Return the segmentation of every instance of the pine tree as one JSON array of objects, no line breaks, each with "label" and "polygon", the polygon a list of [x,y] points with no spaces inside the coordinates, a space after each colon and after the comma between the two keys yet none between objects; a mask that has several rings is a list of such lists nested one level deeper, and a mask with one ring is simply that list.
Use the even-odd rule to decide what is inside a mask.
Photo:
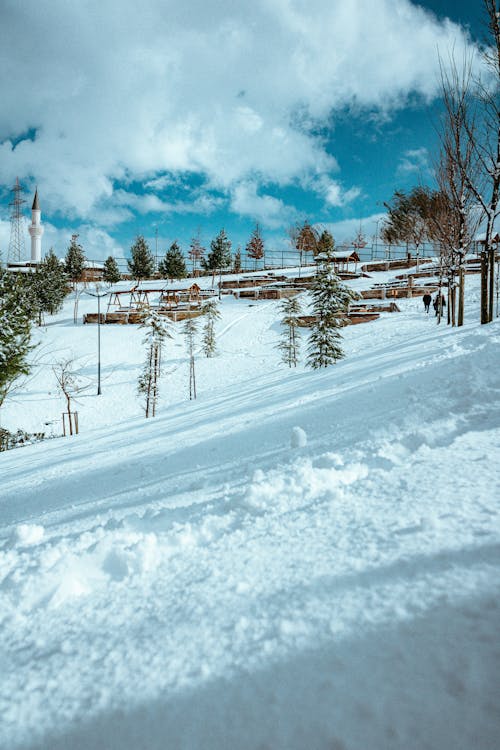
[{"label": "pine tree", "polygon": [[153,309],[146,307],[143,312],[143,319],[140,327],[144,328],[146,332],[143,342],[146,346],[146,358],[143,369],[138,381],[138,392],[145,397],[144,408],[146,418],[155,417],[158,400],[158,385],[161,372],[161,357],[165,338],[172,338],[170,319],[161,316]]},{"label": "pine tree", "polygon": [[31,343],[31,313],[26,304],[26,281],[19,275],[0,270],[0,408],[17,380],[23,375],[29,374],[30,369],[27,358],[30,352],[34,347]]},{"label": "pine tree", "polygon": [[131,248],[131,259],[126,262],[132,277],[138,281],[149,278],[154,274],[154,258],[146,241],[143,236],[138,236]]},{"label": "pine tree", "polygon": [[82,279],[86,259],[84,253],[82,246],[77,242],[79,234],[73,234],[65,257],[64,268],[67,275],[73,284],[74,289],[76,287],[76,283]]},{"label": "pine tree", "polygon": [[350,301],[358,297],[357,293],[342,284],[333,271],[331,265],[326,262],[318,266],[312,293],[312,305],[315,317],[309,341],[308,365],[314,369],[326,367],[345,356],[340,343],[342,338],[339,330],[343,324],[340,314],[347,311]]},{"label": "pine tree", "polygon": [[298,317],[301,313],[302,309],[298,298],[294,297],[292,298],[284,299],[281,304],[281,311],[283,314],[280,324],[284,327],[282,339],[278,346],[282,353],[282,360],[290,367],[296,367],[299,360],[300,348],[300,336]]},{"label": "pine tree", "polygon": [[264,242],[262,238],[260,228],[258,224],[256,224],[246,248],[247,257],[254,259],[254,269],[256,270],[258,261],[264,257],[265,250],[264,247]]},{"label": "pine tree", "polygon": [[103,280],[107,283],[114,284],[121,280],[121,275],[116,261],[113,256],[107,256],[109,257],[105,260],[103,274]]},{"label": "pine tree", "polygon": [[317,245],[317,255],[325,256],[325,258],[330,258],[335,250],[335,244],[332,234],[327,230],[323,230],[318,240]]},{"label": "pine tree", "polygon": [[189,257],[192,263],[192,272],[193,276],[197,276],[196,275],[197,268],[202,261],[204,257],[205,253],[205,248],[201,244],[199,233],[196,237],[192,238],[189,253]]},{"label": "pine tree", "polygon": [[185,278],[187,275],[187,270],[183,254],[177,242],[175,240],[167,252],[163,260],[160,262],[158,270],[162,278],[179,279]]},{"label": "pine tree", "polygon": [[212,271],[213,279],[215,278],[215,274],[218,270],[221,275],[222,270],[231,265],[231,243],[226,234],[224,229],[221,229],[219,233],[215,239],[211,241],[211,250],[206,260],[203,260],[203,265],[206,270]]},{"label": "pine tree", "polygon": [[28,277],[31,299],[37,313],[39,326],[42,321],[42,315],[45,313],[52,315],[56,314],[62,307],[65,298],[68,292],[68,278],[65,272],[63,264],[56,256],[52,248],[37,266],[35,272]]},{"label": "pine tree", "polygon": [[185,322],[183,328],[184,335],[186,336],[186,342],[189,360],[190,369],[189,382],[189,396],[190,400],[196,399],[196,389],[195,366],[194,347],[195,349],[195,339],[197,331],[197,324],[196,320],[192,318],[188,318]]},{"label": "pine tree", "polygon": [[203,328],[202,349],[207,358],[213,357],[216,351],[215,330],[215,322],[221,317],[218,305],[215,300],[209,300],[202,306],[202,313],[205,317],[205,324]]}]

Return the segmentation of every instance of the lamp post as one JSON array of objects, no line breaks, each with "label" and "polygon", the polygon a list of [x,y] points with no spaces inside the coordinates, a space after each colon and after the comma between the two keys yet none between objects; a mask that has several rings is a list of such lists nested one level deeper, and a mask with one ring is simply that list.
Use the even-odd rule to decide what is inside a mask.
[{"label": "lamp post", "polygon": [[100,299],[108,295],[111,292],[107,291],[99,294],[99,287],[100,286],[96,285],[96,292],[84,291],[88,295],[97,298],[98,304],[98,357],[97,380],[97,395],[101,395],[101,350],[100,327],[101,322],[100,303]]},{"label": "lamp post", "polygon": [[375,221],[375,238],[374,248],[372,244],[372,260],[377,258],[378,252],[378,244],[379,230],[379,226],[380,218]]}]

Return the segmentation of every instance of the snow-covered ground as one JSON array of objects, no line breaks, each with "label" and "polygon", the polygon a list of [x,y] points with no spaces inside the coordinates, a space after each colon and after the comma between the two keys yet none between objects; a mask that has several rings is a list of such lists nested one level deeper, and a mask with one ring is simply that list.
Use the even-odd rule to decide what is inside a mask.
[{"label": "snow-covered ground", "polygon": [[[274,346],[279,334],[278,303],[224,299],[218,331],[219,355],[211,360],[197,358],[198,400],[187,401],[188,367],[181,335],[168,343],[159,416],[145,421],[134,389],[143,356],[141,333],[135,327],[103,326],[103,396],[85,390],[79,404],[81,435],[0,453],[0,748],[222,749],[337,750],[494,750],[500,735],[500,469],[500,325],[478,326],[478,279],[467,277],[466,325],[461,330],[435,325],[435,317],[425,315],[421,298],[400,301],[401,312],[344,331],[346,359],[321,373],[283,367]],[[61,415],[62,403],[55,391],[50,362],[73,352],[87,377],[94,377],[97,328],[73,325],[70,301],[61,315],[40,333],[39,365],[32,379],[3,410],[3,424],[33,430]]]}]

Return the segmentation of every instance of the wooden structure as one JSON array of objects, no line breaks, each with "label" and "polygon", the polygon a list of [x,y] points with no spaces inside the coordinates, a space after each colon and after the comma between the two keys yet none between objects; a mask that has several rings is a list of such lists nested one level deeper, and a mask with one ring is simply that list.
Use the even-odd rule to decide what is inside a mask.
[{"label": "wooden structure", "polygon": [[[375,312],[354,311],[346,314],[344,313],[339,313],[338,318],[342,320],[344,326],[351,325],[355,325],[372,321],[378,319],[381,313]],[[311,327],[317,319],[317,317],[313,315],[304,315],[297,318],[299,328],[300,327]]]},{"label": "wooden structure", "polygon": [[358,253],[354,251],[350,252],[334,252],[329,254],[329,258],[333,264],[334,269],[336,273],[350,272],[349,264],[354,264],[354,271],[356,272],[358,263],[360,260]]},{"label": "wooden structure", "polygon": [[[106,313],[101,314],[100,322],[104,324],[141,324],[144,309],[149,308],[175,321],[197,316],[201,314],[203,301],[214,297],[214,290],[201,290],[198,284],[194,283],[188,288],[143,288],[137,285],[127,290],[113,291],[110,296]],[[84,315],[83,322],[89,324],[98,322],[98,313],[89,313]]]}]

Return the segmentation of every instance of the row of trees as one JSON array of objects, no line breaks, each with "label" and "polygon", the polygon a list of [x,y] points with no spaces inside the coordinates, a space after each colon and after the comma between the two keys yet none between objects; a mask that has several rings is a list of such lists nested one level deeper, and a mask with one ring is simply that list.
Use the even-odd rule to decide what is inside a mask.
[{"label": "row of trees", "polygon": [[[138,236],[130,250],[130,258],[127,262],[129,271],[133,278],[139,280],[153,277],[156,270],[164,278],[183,279],[189,274],[184,254],[177,241],[173,242],[156,268],[155,258],[144,236]],[[213,273],[214,279],[216,274],[228,269],[238,273],[242,268],[242,256],[240,246],[232,254],[232,244],[224,229],[221,229],[217,236],[211,241],[209,250],[203,247],[199,235],[192,239],[188,253],[188,257],[191,262],[193,275],[200,270]],[[289,231],[289,237],[292,245],[299,253],[300,266],[308,255],[314,258],[321,254],[330,254],[334,248],[333,237],[327,230],[319,231],[306,221],[302,224],[293,226]],[[256,223],[245,249],[246,256],[253,260],[257,269],[257,263],[265,257],[265,244],[260,226]],[[366,243],[360,231],[353,242],[355,247],[364,247]]]},{"label": "row of trees", "polygon": [[[155,309],[145,307],[141,326],[146,332],[143,340],[146,350],[146,355],[144,365],[138,381],[138,392],[143,398],[145,418],[154,417],[157,409],[160,377],[162,373],[162,354],[166,340],[172,338],[172,322],[167,317],[159,315]],[[202,311],[204,322],[201,343],[201,350],[205,356],[209,358],[214,356],[216,352],[215,323],[221,317],[217,302],[209,299],[203,306]],[[198,329],[198,320],[189,317],[183,324],[183,333],[185,337],[189,363],[189,400],[196,399],[196,386],[195,357]]]}]

